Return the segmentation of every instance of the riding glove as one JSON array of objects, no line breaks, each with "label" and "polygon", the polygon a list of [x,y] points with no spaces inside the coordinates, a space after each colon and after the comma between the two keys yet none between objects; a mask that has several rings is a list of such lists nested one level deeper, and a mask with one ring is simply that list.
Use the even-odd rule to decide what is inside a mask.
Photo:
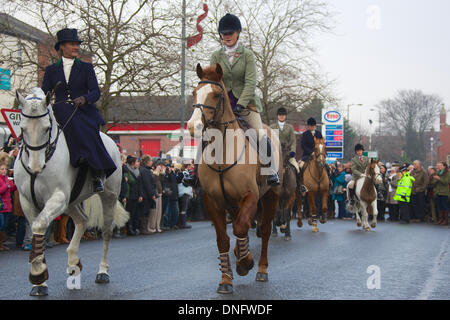
[{"label": "riding glove", "polygon": [[74,103],[74,107],[77,108],[85,104],[86,102],[86,98],[84,96],[80,96],[80,97],[74,99],[73,101]]}]

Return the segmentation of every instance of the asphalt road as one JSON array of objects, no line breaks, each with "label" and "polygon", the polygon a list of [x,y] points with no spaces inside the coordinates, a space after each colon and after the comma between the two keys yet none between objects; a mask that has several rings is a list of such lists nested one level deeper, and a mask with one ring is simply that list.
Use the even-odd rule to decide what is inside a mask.
[{"label": "asphalt road", "polygon": [[[301,229],[291,220],[292,240],[287,242],[280,236],[271,239],[269,246],[269,283],[256,282],[257,263],[260,253],[260,241],[254,230],[250,230],[250,247],[255,260],[255,266],[246,277],[239,277],[234,270],[234,291],[232,295],[218,295],[216,290],[220,277],[215,231],[209,222],[195,222],[191,230],[178,230],[155,235],[113,239],[110,248],[110,266],[111,284],[99,285],[94,283],[102,250],[102,241],[83,241],[80,247],[80,255],[83,266],[80,290],[67,290],[66,285],[66,245],[60,245],[46,251],[46,258],[49,269],[49,296],[41,299],[217,299],[312,299],[317,300],[340,299],[450,299],[450,228],[424,224],[401,225],[397,223],[379,223],[376,229],[367,233],[356,227],[355,221],[334,220],[319,226],[320,232],[313,234],[307,224]],[[30,296],[28,253],[18,250],[0,253],[0,299],[35,299]],[[373,271],[367,272],[370,265],[379,271],[379,289],[369,289],[367,285],[369,277],[374,277]],[[235,240],[229,225],[229,233],[233,249]],[[234,256],[230,255],[231,263],[235,263]]]}]

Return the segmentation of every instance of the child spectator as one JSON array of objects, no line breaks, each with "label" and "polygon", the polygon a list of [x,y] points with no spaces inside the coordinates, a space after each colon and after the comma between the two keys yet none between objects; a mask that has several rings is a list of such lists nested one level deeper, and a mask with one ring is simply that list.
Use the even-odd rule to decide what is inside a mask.
[{"label": "child spectator", "polygon": [[12,204],[11,193],[17,190],[17,188],[12,179],[9,179],[7,173],[7,165],[3,163],[0,166],[0,197],[3,203],[3,207],[0,211],[0,251],[6,251],[10,249],[2,244],[7,238],[5,230],[9,220],[12,215]]}]

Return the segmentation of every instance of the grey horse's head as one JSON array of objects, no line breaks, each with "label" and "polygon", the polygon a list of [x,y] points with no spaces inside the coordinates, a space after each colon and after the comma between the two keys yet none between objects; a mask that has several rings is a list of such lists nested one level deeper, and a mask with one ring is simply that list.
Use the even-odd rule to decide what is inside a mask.
[{"label": "grey horse's head", "polygon": [[41,173],[45,165],[45,147],[39,148],[38,147],[44,146],[49,140],[51,128],[51,124],[48,106],[50,102],[51,95],[50,91],[46,96],[40,88],[33,88],[31,93],[25,98],[16,90],[16,94],[17,99],[21,108],[21,120],[20,125],[22,132],[23,143],[27,146],[27,154],[21,154],[24,163],[32,173]]}]

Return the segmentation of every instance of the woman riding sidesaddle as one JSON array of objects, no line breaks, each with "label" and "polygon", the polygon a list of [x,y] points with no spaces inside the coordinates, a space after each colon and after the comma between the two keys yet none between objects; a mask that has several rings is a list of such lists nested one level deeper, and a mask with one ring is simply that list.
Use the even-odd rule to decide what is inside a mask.
[{"label": "woman riding sidesaddle", "polygon": [[61,56],[60,60],[46,68],[42,88],[45,94],[55,89],[55,103],[53,107],[53,113],[60,127],[64,127],[64,134],[70,154],[70,161],[72,166],[89,165],[93,179],[94,192],[103,192],[103,180],[114,172],[116,168],[103,143],[99,132],[100,126],[106,124],[94,104],[100,97],[100,91],[93,65],[82,61],[78,58],[82,41],[78,39],[77,30],[65,28],[57,32],[58,41],[54,46]]}]

